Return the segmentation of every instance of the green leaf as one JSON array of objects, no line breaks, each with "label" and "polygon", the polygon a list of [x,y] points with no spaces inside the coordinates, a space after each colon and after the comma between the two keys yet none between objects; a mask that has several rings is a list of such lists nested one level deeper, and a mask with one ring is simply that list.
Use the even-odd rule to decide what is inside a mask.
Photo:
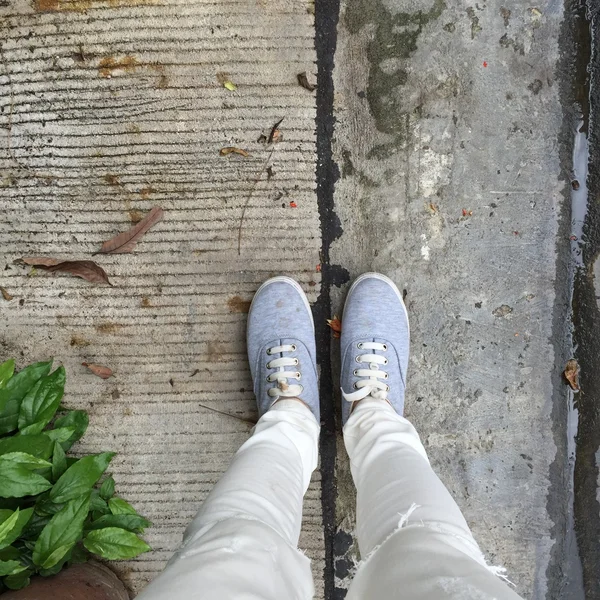
[{"label": "green leaf", "polygon": [[38,515],[35,511],[31,519],[27,525],[21,536],[21,540],[25,539],[35,541],[39,536],[44,528],[49,522],[51,517],[47,515]]},{"label": "green leaf", "polygon": [[71,438],[75,432],[75,429],[71,427],[60,427],[62,428],[46,430],[42,433],[46,436],[52,441],[61,443],[65,442]]},{"label": "green leaf", "polygon": [[[15,526],[18,520],[19,514],[19,508],[15,512],[8,510],[0,510],[0,543],[6,538]],[[10,542],[5,545],[10,545]]]},{"label": "green leaf", "polygon": [[117,497],[115,497],[110,499],[108,503],[110,510],[113,515],[128,514],[137,515],[137,512],[129,503],[122,499]]},{"label": "green leaf", "polygon": [[8,561],[0,561],[0,576],[5,576],[18,573],[23,571],[27,568],[21,565],[19,561],[10,560]]},{"label": "green leaf", "polygon": [[106,501],[102,498],[100,496],[99,490],[93,488],[92,492],[90,506],[90,510],[94,512],[98,512],[102,514],[102,515],[111,513]]},{"label": "green leaf", "polygon": [[37,457],[25,452],[10,452],[12,453],[7,453],[0,456],[0,462],[10,462],[19,464],[31,470],[42,469],[40,468],[51,467],[51,463],[46,460]]},{"label": "green leaf", "polygon": [[0,550],[0,560],[4,561],[7,560],[18,560],[20,557],[20,552],[15,548],[10,546]]},{"label": "green leaf", "polygon": [[114,478],[111,476],[104,480],[100,488],[100,495],[103,499],[108,501],[114,495],[115,489],[115,483]]},{"label": "green leaf", "polygon": [[65,453],[60,443],[56,442],[55,441],[54,446],[52,466],[52,479],[56,482],[63,474],[67,469],[67,465]]},{"label": "green leaf", "polygon": [[29,522],[33,514],[34,509],[31,507],[20,511],[17,509],[16,513],[18,517],[14,526],[0,542],[0,551],[17,540]]},{"label": "green leaf", "polygon": [[133,533],[117,527],[110,527],[106,528],[90,531],[84,539],[84,545],[89,551],[106,559],[112,560],[129,559],[139,555],[150,550],[148,544],[139,538]]},{"label": "green leaf", "polygon": [[51,569],[57,565],[61,560],[66,558],[67,553],[71,550],[73,543],[67,543],[57,548],[53,551],[50,554],[41,565],[42,569],[46,570]]},{"label": "green leaf", "polygon": [[77,497],[90,491],[103,474],[115,453],[109,452],[87,456],[80,459],[75,464],[68,468],[55,484],[50,494],[51,499],[55,502],[63,502]]},{"label": "green leaf", "polygon": [[17,428],[19,412],[21,403],[24,397],[27,393],[36,383],[41,378],[47,375],[51,367],[52,361],[40,362],[30,365],[9,379],[4,388],[0,389],[0,434],[9,433]]},{"label": "green leaf", "polygon": [[25,452],[39,458],[47,459],[51,456],[53,445],[49,438],[44,434],[38,435],[26,435],[28,436],[16,435],[0,440],[0,455],[15,452]]},{"label": "green leaf", "polygon": [[5,577],[3,581],[6,586],[10,589],[15,590],[21,589],[27,586],[30,582],[30,576],[34,572],[28,569],[18,574]]},{"label": "green leaf", "polygon": [[66,441],[61,443],[65,452],[70,449],[72,445],[84,435],[89,423],[89,417],[85,410],[74,410],[67,413],[67,414],[57,419],[54,423],[54,429],[69,427],[74,429],[74,433]]},{"label": "green leaf", "polygon": [[89,555],[83,546],[77,544],[72,551],[70,560],[70,564],[78,564],[87,562],[89,559]]},{"label": "green leaf", "polygon": [[54,503],[50,498],[50,492],[45,492],[37,497],[36,502],[34,509],[36,514],[43,516],[51,516],[55,514],[60,511],[63,507],[65,503]]},{"label": "green leaf", "polygon": [[115,527],[120,528],[137,533],[143,533],[145,528],[151,526],[151,522],[139,515],[127,514],[122,514],[114,515],[104,515],[93,521],[88,527],[89,530],[94,530],[109,527]]},{"label": "green leaf", "polygon": [[14,359],[10,359],[0,364],[0,389],[4,388],[9,379],[13,376],[14,371],[15,363]]},{"label": "green leaf", "polygon": [[[26,453],[18,452],[12,452],[0,456],[0,497],[21,497],[29,495],[36,495],[52,487],[52,484],[42,476],[30,471],[51,464]],[[41,461],[42,465],[35,464],[35,461]]]},{"label": "green leaf", "polygon": [[50,569],[60,561],[77,541],[82,537],[83,525],[89,511],[89,503],[90,495],[86,494],[70,501],[57,513],[43,529],[35,545],[33,556],[34,563],[44,569]]},{"label": "green leaf", "polygon": [[24,434],[39,434],[47,424],[51,421],[59,406],[64,393],[64,389],[66,376],[64,367],[62,365],[51,374],[39,380],[37,384],[26,394],[21,403],[18,419],[18,426],[20,431]]}]

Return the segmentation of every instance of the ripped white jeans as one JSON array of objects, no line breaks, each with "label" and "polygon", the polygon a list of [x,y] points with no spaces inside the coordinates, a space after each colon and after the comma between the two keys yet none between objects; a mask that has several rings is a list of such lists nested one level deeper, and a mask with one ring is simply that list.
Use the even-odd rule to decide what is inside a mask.
[{"label": "ripped white jeans", "polygon": [[[253,435],[239,450],[226,473],[213,489],[186,531],[182,545],[159,576],[138,596],[138,600],[308,600],[313,597],[313,585],[309,559],[297,548],[302,518],[302,499],[317,464],[319,425],[307,407],[296,401],[284,400],[279,402],[259,420]],[[366,399],[356,406],[344,429],[344,438],[357,491],[357,536],[362,559],[347,596],[348,600],[493,600],[519,600],[518,596],[489,569],[458,507],[431,468],[424,449],[413,426],[383,401]]]}]

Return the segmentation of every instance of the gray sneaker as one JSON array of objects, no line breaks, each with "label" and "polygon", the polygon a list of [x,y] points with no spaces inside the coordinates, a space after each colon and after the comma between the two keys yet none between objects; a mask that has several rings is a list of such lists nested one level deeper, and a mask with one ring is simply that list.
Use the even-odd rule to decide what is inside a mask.
[{"label": "gray sneaker", "polygon": [[352,285],[346,299],[342,322],[341,345],[341,383],[343,399],[342,421],[345,425],[355,402],[370,397],[388,401],[399,414],[403,414],[406,380],[409,352],[409,325],[407,312],[400,292],[395,284],[386,276],[376,273],[367,273],[360,276]]},{"label": "gray sneaker", "polygon": [[314,323],[308,300],[298,283],[291,278],[280,276],[267,280],[256,292],[249,310],[247,332],[247,346],[250,368],[254,384],[254,390],[257,401],[259,417],[269,410],[276,401],[288,397],[297,397],[308,406],[319,423],[320,418]]}]

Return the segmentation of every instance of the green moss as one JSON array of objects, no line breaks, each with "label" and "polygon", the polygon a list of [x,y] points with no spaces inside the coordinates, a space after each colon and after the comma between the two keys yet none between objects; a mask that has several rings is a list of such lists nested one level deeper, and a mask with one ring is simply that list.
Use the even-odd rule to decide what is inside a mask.
[{"label": "green moss", "polygon": [[357,33],[365,26],[370,24],[375,26],[375,32],[367,47],[367,58],[370,64],[367,92],[367,99],[378,130],[396,136],[395,146],[401,146],[405,143],[407,130],[407,119],[400,102],[401,94],[400,88],[406,84],[408,76],[406,70],[400,69],[391,73],[384,71],[381,66],[386,61],[397,59],[407,59],[416,51],[418,38],[426,24],[440,17],[446,5],[444,0],[435,0],[433,7],[428,11],[418,11],[411,13],[401,13],[393,14],[386,8],[381,0],[352,0],[349,5],[344,16],[345,24],[350,33]]}]

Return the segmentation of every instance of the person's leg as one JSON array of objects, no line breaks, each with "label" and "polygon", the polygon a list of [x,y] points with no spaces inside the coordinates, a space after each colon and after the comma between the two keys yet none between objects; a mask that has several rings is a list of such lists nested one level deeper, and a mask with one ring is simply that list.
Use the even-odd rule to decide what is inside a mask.
[{"label": "person's leg", "polygon": [[348,600],[371,598],[382,600],[408,598],[412,600],[473,599],[507,600],[520,598],[510,588],[487,568],[484,558],[459,508],[432,469],[414,427],[385,401],[366,399],[357,405],[344,428],[344,438],[357,491],[357,535],[362,561],[350,590]]},{"label": "person's leg", "polygon": [[308,302],[297,284],[290,279],[276,278],[259,289],[250,310],[248,328],[248,350],[260,417],[252,437],[240,448],[227,471],[213,489],[186,531],[182,545],[159,576],[138,596],[138,600],[280,600],[284,598],[308,600],[314,593],[309,559],[297,549],[302,517],[302,501],[318,458],[319,417],[313,323]]},{"label": "person's leg", "polygon": [[402,416],[409,344],[408,320],[399,291],[391,281],[379,275],[368,274],[357,280],[348,293],[342,326],[342,389],[346,390],[343,410],[344,438],[357,491],[357,537],[362,559],[348,596],[349,600],[372,598],[387,600],[406,598],[411,600],[476,599],[514,600],[519,598],[507,585],[489,570],[460,510],[444,486],[432,470],[418,435],[413,426]]}]

